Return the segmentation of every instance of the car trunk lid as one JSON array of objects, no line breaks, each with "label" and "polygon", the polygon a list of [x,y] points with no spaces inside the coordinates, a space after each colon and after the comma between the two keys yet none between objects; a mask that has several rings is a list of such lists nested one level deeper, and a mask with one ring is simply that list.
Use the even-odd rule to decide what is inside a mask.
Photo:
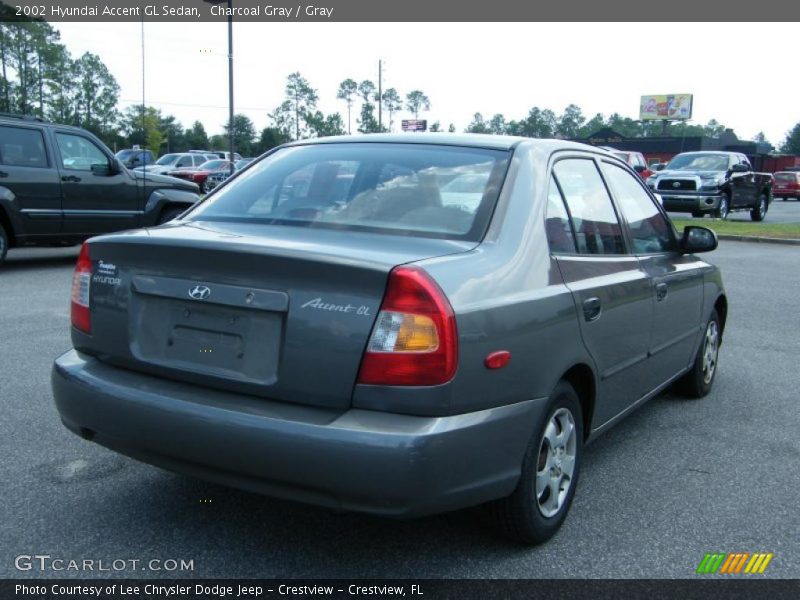
[{"label": "car trunk lid", "polygon": [[389,272],[397,265],[472,249],[475,242],[325,230],[310,231],[306,228],[255,224],[195,222],[102,237],[89,242],[92,262],[91,307],[92,336],[75,333],[76,347],[112,363],[162,376],[290,402],[334,408],[348,408],[364,349],[383,298]]}]

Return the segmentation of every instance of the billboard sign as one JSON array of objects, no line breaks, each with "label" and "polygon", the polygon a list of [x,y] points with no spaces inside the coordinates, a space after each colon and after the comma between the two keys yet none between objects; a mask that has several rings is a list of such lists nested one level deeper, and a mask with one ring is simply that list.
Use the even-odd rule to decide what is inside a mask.
[{"label": "billboard sign", "polygon": [[649,95],[641,97],[640,108],[640,120],[690,120],[692,116],[693,94],[668,94],[666,95]]},{"label": "billboard sign", "polygon": [[427,120],[417,120],[411,119],[409,120],[402,120],[402,131],[427,131]]}]

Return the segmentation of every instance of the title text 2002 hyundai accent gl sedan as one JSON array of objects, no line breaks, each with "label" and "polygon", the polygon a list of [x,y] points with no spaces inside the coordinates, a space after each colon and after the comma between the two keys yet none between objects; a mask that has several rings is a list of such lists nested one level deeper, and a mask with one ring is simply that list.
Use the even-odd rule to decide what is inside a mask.
[{"label": "title text 2002 hyundai accent gl sedan", "polygon": [[513,537],[532,544],[550,538],[564,520],[575,492],[584,444],[673,382],[699,398],[713,385],[727,306],[719,272],[693,254],[717,247],[710,230],[692,226],[679,236],[637,174],[609,153],[573,143],[504,137],[433,135],[338,137],[290,144],[251,164],[177,221],[159,227],[93,238],[84,245],[75,271],[72,295],[73,350],[56,359],[52,379],[56,404],[66,427],[90,440],[154,465],[253,491],[334,508],[397,516],[423,515],[493,501],[500,525]]}]

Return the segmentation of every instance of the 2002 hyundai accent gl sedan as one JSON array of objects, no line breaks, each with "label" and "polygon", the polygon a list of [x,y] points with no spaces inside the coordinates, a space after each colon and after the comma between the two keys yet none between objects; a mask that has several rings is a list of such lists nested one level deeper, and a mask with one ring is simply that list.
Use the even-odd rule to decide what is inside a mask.
[{"label": "2002 hyundai accent gl sedan", "polygon": [[688,227],[680,237],[635,172],[609,153],[574,143],[502,137],[432,134],[321,139],[282,146],[237,174],[191,211],[165,226],[92,238],[81,249],[72,288],[72,350],[56,360],[51,382],[64,425],[79,435],[142,461],[232,486],[334,508],[397,516],[429,514],[494,501],[498,523],[513,537],[532,544],[548,539],[563,522],[575,492],[584,444],[676,381],[690,396],[705,396],[713,384],[727,307],[719,271],[692,254],[716,248],[716,237],[708,228]]}]

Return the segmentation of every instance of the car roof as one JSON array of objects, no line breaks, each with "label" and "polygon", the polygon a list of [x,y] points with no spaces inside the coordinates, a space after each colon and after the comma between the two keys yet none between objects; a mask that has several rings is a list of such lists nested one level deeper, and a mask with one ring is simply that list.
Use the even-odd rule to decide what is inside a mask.
[{"label": "car roof", "polygon": [[311,145],[337,143],[389,143],[445,145],[467,147],[504,150],[510,150],[522,143],[532,145],[546,150],[575,149],[599,151],[598,148],[579,143],[556,139],[541,139],[513,136],[482,134],[429,133],[375,134],[335,136],[300,140],[286,144],[286,146]]}]

